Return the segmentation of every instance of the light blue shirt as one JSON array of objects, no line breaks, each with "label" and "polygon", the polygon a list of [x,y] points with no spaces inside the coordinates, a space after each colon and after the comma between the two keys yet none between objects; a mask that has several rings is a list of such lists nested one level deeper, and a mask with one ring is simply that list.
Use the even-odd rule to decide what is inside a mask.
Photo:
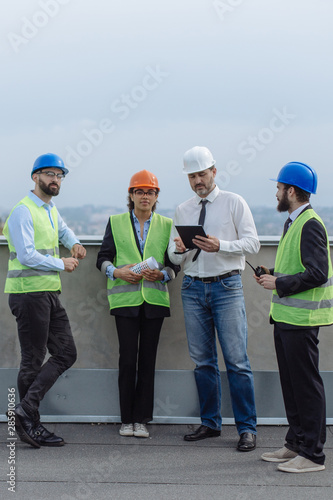
[{"label": "light blue shirt", "polygon": [[[52,270],[59,271],[64,270],[64,265],[63,261],[48,254],[44,255],[35,250],[34,235],[34,226],[30,210],[23,204],[16,207],[12,212],[8,222],[8,226],[10,242],[15,248],[19,262],[23,265],[33,268],[46,271]],[[66,248],[71,249],[74,244],[80,243],[73,231],[68,228],[58,212],[58,236],[59,240]],[[52,226],[54,229],[54,222],[52,219],[51,210],[54,206],[52,199],[48,205],[31,191],[30,191],[27,196],[39,207],[43,207],[47,212]]]},{"label": "light blue shirt", "polygon": [[291,221],[288,226],[288,230],[289,229],[291,224],[295,221],[298,216],[310,203],[305,203],[292,212],[289,216],[289,217],[291,220]]},{"label": "light blue shirt", "polygon": [[[143,235],[141,238],[141,230],[140,223],[135,214],[133,209],[132,211],[133,220],[134,224],[134,228],[136,232],[140,246],[141,254],[143,254],[145,244],[151,221],[153,214],[152,212],[150,218],[145,221],[143,231]],[[115,280],[113,273],[116,268],[112,264],[107,267],[105,272],[107,277],[108,277],[112,280]],[[164,283],[170,280],[170,277],[165,269],[160,271],[163,273],[164,279],[160,282]]]}]

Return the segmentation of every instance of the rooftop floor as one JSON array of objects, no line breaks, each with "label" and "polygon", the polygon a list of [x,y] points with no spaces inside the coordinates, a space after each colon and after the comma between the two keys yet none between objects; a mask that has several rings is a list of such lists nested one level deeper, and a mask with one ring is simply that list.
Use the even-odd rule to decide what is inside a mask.
[{"label": "rooftop floor", "polygon": [[[201,500],[210,496],[217,499],[246,500],[268,500],[280,498],[297,499],[309,499],[317,496],[324,500],[333,500],[333,427],[327,427],[326,460],[326,471],[303,474],[288,474],[277,471],[277,464],[264,462],[259,458],[263,452],[280,448],[283,444],[287,427],[279,426],[258,427],[257,450],[247,453],[240,453],[235,448],[238,437],[234,426],[223,426],[221,437],[190,443],[183,441],[183,435],[194,427],[187,425],[149,425],[150,437],[146,439],[131,437],[121,437],[118,432],[120,424],[47,424],[48,429],[63,437],[67,443],[64,447],[35,449],[19,441],[15,445],[16,498],[20,500],[74,500],[103,499],[122,500],[183,500]],[[0,472],[0,498],[4,500],[15,498],[7,489],[8,459],[9,454],[7,426],[4,422],[0,427]]]}]

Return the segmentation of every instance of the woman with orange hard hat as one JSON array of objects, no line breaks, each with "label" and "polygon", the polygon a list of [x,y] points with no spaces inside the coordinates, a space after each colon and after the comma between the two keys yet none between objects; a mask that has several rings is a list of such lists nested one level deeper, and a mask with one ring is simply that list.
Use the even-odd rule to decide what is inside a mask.
[{"label": "woman with orange hard hat", "polygon": [[128,212],[110,216],[97,260],[97,268],[107,276],[107,290],[110,313],[115,316],[119,345],[119,375],[118,384],[122,425],[119,433],[123,436],[150,437],[146,425],[153,417],[155,363],[160,333],[164,317],[170,316],[170,302],[167,284],[169,280],[174,279],[180,268],[168,261],[167,250],[173,220],[155,213],[158,196],[160,190],[156,176],[145,169],[132,175],[128,190]]}]

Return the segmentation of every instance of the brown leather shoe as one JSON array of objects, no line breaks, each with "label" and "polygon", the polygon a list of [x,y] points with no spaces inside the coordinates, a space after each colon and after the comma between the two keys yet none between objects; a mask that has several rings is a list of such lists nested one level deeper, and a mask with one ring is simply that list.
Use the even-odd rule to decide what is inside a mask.
[{"label": "brown leather shoe", "polygon": [[221,431],[212,429],[204,425],[201,425],[194,433],[185,435],[184,438],[185,441],[196,441],[204,439],[211,437],[217,437],[221,435]]}]

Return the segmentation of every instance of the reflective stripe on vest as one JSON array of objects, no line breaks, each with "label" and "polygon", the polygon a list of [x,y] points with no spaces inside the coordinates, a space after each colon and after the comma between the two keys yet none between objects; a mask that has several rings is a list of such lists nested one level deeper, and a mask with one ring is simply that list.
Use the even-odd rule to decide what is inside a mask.
[{"label": "reflective stripe on vest", "polygon": [[8,271],[7,276],[7,278],[30,277],[28,276],[46,276],[55,275],[59,274],[55,271],[48,271],[34,270],[30,268],[27,269],[17,270]]},{"label": "reflective stripe on vest", "polygon": [[289,297],[283,297],[281,298],[276,295],[272,296],[272,302],[277,304],[281,304],[290,307],[312,310],[329,308],[333,308],[333,299],[330,299],[318,301],[305,300]]},{"label": "reflective stripe on vest", "polygon": [[[141,262],[152,256],[156,259],[162,269],[165,255],[170,236],[172,224],[172,220],[155,213],[153,213],[144,247],[144,253],[142,258],[137,247],[129,212],[128,213],[111,216],[110,219],[111,229],[116,249],[116,255],[114,264],[118,269],[126,265]],[[167,285],[160,282],[151,282],[143,279],[140,283],[132,284],[120,279],[112,280],[108,279],[107,287],[107,291],[110,309],[124,307],[139,306],[145,301],[151,304],[169,307],[170,303],[168,289]]]},{"label": "reflective stripe on vest", "polygon": [[[327,282],[321,286],[292,295],[280,298],[275,290],[273,291],[270,314],[274,321],[300,326],[313,326],[328,325],[333,323],[333,275],[328,238],[326,230],[328,261],[329,266]],[[304,224],[311,219],[315,219],[325,227],[321,219],[312,209],[308,209],[299,215],[290,227],[286,234],[280,241],[277,252],[274,272],[274,276],[280,277],[293,275],[305,271],[301,258],[301,237]]]},{"label": "reflective stripe on vest", "polygon": [[55,205],[51,210],[54,227],[53,229],[47,212],[44,207],[39,207],[27,196],[13,208],[6,222],[3,232],[8,242],[9,252],[8,271],[5,286],[5,293],[24,293],[44,291],[56,291],[61,290],[61,285],[59,272],[51,270],[47,271],[32,268],[21,264],[18,259],[16,250],[11,242],[8,227],[8,221],[14,209],[19,205],[25,205],[30,211],[34,227],[34,241],[36,250],[43,255],[50,255],[59,259],[58,224],[58,217]]},{"label": "reflective stripe on vest", "polygon": [[[141,291],[141,282],[137,284],[132,284],[128,283],[128,285],[119,285],[110,289],[107,290],[107,295],[110,295],[120,293],[125,293],[132,292]],[[144,282],[144,287],[146,288],[150,288],[162,291],[164,292],[165,290],[165,284],[163,284],[159,282],[150,282],[146,280]]]},{"label": "reflective stripe on vest", "polygon": [[[59,248],[57,247],[54,249],[36,249],[36,251],[43,255],[49,255],[53,256],[55,255],[59,255]],[[13,260],[17,258],[17,256],[16,252],[10,252],[9,259],[9,260]]]}]

